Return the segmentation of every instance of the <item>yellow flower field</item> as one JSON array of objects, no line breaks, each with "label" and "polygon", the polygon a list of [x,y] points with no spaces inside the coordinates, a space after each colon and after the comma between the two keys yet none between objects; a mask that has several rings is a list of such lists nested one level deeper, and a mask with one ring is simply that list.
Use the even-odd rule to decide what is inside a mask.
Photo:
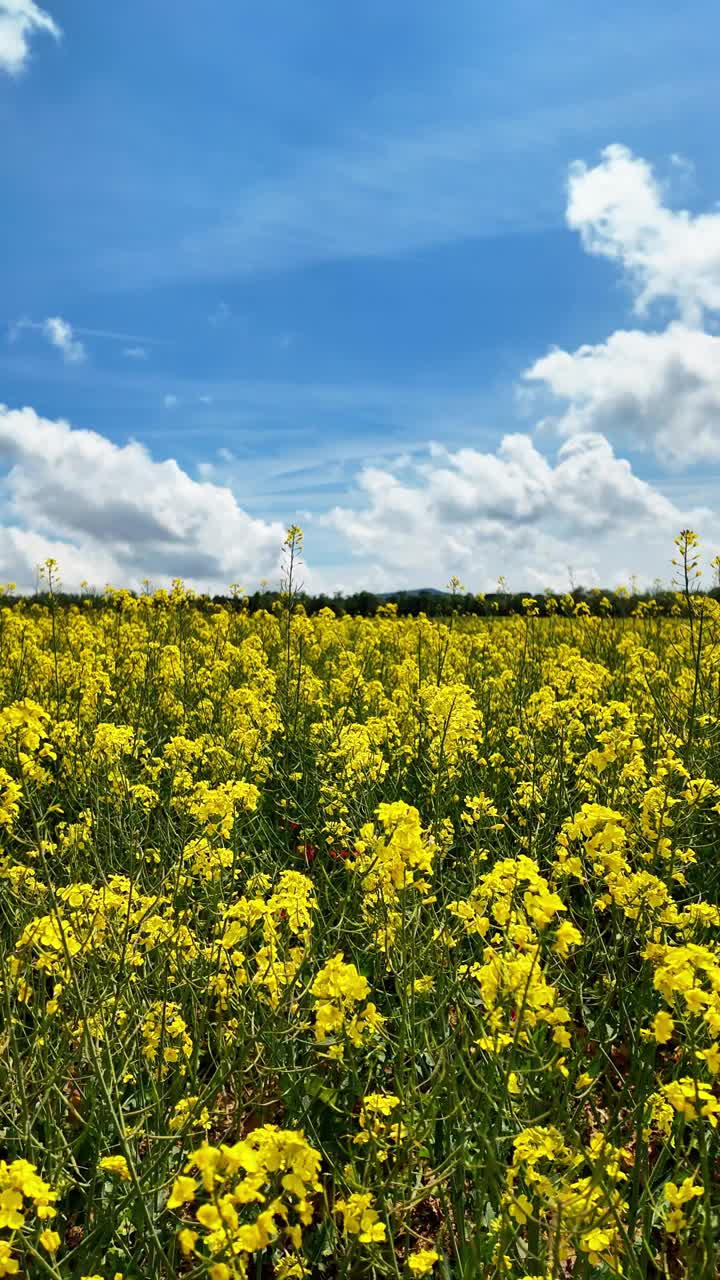
[{"label": "yellow flower field", "polygon": [[253,1279],[400,1277],[714,1277],[720,1236],[720,603],[692,592],[699,557],[694,534],[680,535],[677,617],[589,618],[558,609],[553,617],[476,618],[400,619],[388,605],[373,619],[304,614],[294,589],[301,534],[290,531],[284,595],[273,612],[216,606],[182,588],[140,597],[109,590],[100,606],[18,601],[0,611],[0,876],[1,883],[0,1276]]}]

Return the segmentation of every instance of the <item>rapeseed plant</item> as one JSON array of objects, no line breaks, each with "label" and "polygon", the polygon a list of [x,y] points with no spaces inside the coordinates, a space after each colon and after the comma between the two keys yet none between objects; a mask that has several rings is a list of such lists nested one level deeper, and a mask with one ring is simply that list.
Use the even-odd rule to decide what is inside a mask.
[{"label": "rapeseed plant", "polygon": [[59,602],[57,565],[46,565],[47,603],[7,598],[0,612],[0,1276],[128,1280],[185,1275],[213,1280],[372,1280],[431,1275],[440,1280],[534,1280],[717,1276],[720,1235],[720,603],[697,593],[701,548],[689,529],[678,537],[676,606],[668,617],[645,602],[632,617],[590,616],[572,596],[525,601],[522,616],[463,617],[455,578],[447,621],[400,617],[389,603],[373,619],[304,614],[300,590],[302,531],[288,530],[282,591],[275,608],[250,614],[238,587],[229,608],[195,596],[182,585],[137,596],[109,589],[92,609]]}]

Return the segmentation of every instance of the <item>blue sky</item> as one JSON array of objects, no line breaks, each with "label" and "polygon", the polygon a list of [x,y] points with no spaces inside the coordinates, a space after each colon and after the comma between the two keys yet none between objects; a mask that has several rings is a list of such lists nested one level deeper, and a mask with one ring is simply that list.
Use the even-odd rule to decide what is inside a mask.
[{"label": "blue sky", "polygon": [[[455,558],[475,589],[503,570],[528,588],[560,584],[564,552],[591,579],[666,575],[672,519],[696,511],[711,544],[717,535],[714,489],[720,463],[720,389],[710,372],[699,392],[711,437],[689,466],[667,437],[699,422],[682,404],[661,440],[606,405],[582,429],[605,437],[643,491],[620,531],[614,505],[599,493],[596,524],[567,515],[557,524],[557,479],[540,478],[545,505],[499,511],[490,499],[502,436],[522,432],[534,441],[522,467],[557,466],[557,450],[576,426],[536,426],[553,408],[529,398],[523,374],[554,347],[570,353],[624,331],[657,333],[686,322],[697,338],[714,336],[717,307],[711,297],[687,320],[677,276],[641,315],[627,218],[608,249],[587,248],[600,214],[568,226],[568,173],[577,160],[600,178],[603,149],[621,143],[659,186],[663,210],[687,210],[711,276],[720,269],[714,211],[720,196],[720,155],[716,143],[720,15],[714,3],[573,4],[377,2],[354,6],[232,0],[126,0],[112,7],[89,0],[0,0],[0,130],[3,142],[0,404],[34,410],[33,426],[14,418],[0,442],[5,467],[6,533],[0,571],[22,581],[46,542],[72,577],[85,554],[90,572],[137,579],[144,554],[153,581],[189,565],[201,541],[208,585],[237,569],[248,584],[272,571],[275,528],[299,518],[306,526],[310,582],[324,586],[440,584]],[[173,528],[143,545],[132,529],[103,538],[98,519],[71,519],[59,499],[43,506],[47,486],[27,434],[60,421],[70,424],[60,448],[68,509],[100,508],[119,464],[128,485],[125,519],[143,524],[122,449],[138,441],[148,468],[174,458],[191,501],[174,500]],[[238,551],[210,563],[203,503],[213,505],[211,486],[230,491],[239,514],[255,523],[257,561]],[[95,432],[109,447],[96,449],[97,486],[72,487],[82,453],[74,433]],[[465,488],[472,471],[475,499],[438,496],[438,472]],[[385,554],[399,526],[412,536],[402,555]],[[64,346],[49,336],[52,317],[66,324]],[[434,521],[430,556],[417,530]],[[619,161],[604,165],[619,183],[624,172]],[[628,556],[628,538],[649,547]]]}]

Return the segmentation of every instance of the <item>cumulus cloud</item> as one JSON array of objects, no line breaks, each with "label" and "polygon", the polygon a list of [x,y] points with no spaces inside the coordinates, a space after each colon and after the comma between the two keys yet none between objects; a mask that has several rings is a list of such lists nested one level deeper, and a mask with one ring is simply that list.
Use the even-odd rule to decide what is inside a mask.
[{"label": "cumulus cloud", "polygon": [[80,340],[76,338],[71,325],[61,317],[55,316],[45,320],[42,327],[43,332],[48,341],[60,351],[66,363],[83,363],[87,357],[85,346]]},{"label": "cumulus cloud", "polygon": [[74,429],[68,422],[44,419],[29,408],[14,411],[0,405],[0,466],[5,473],[0,483],[6,518],[0,529],[0,575],[26,588],[34,584],[36,564],[51,555],[58,560],[67,587],[88,579],[101,586],[110,580],[116,585],[138,586],[146,575],[158,585],[180,576],[200,589],[225,590],[231,581],[255,582],[262,576],[272,577],[277,569],[284,530],[281,525],[254,519],[243,510],[228,487],[194,479],[173,460],[155,461],[143,445],[135,442],[120,447],[95,431]]},{"label": "cumulus cloud", "polygon": [[568,185],[567,224],[580,233],[585,250],[620,263],[636,292],[635,309],[643,315],[654,301],[670,300],[685,323],[698,326],[707,310],[720,310],[720,212],[693,215],[685,210],[672,210],[664,204],[662,191],[650,165],[623,146],[615,143],[603,150],[601,163],[589,168],[581,161],[572,166]]},{"label": "cumulus cloud", "polygon": [[[457,572],[472,590],[490,590],[501,572],[515,589],[567,589],[569,564],[576,582],[609,586],[635,576],[648,583],[670,559],[672,540],[680,527],[699,524],[707,543],[719,532],[709,512],[683,510],[638,477],[602,435],[577,434],[563,442],[554,458],[544,457],[528,434],[506,435],[495,452],[434,446],[415,459],[398,458],[396,467],[365,467],[358,476],[356,499],[312,520],[311,545],[331,542],[337,566],[307,567],[303,574],[308,590],[359,589],[391,590],[403,586],[441,585]],[[6,516],[0,531],[0,577],[32,589],[37,564],[52,556],[60,563],[63,583],[69,588],[85,581],[138,587],[146,576],[160,586],[179,576],[200,590],[225,591],[231,581],[277,580],[284,525],[250,517],[229,487],[217,482],[217,469],[200,469],[196,480],[171,459],[157,462],[140,442],[119,446],[98,433],[40,417],[30,408],[14,411],[0,406],[0,496]]]},{"label": "cumulus cloud", "polygon": [[[616,456],[608,439],[589,433],[565,441],[553,463],[544,457],[527,434],[506,435],[494,454],[467,448],[452,452],[435,446],[424,461],[415,464],[411,477],[401,479],[391,470],[368,466],[359,476],[360,501],[353,507],[336,507],[324,520],[348,541],[354,555],[380,563],[399,582],[417,586],[437,584],[456,572],[475,589],[489,589],[501,572],[518,588],[534,586],[568,587],[567,564],[573,563],[576,577],[587,585],[625,580],[633,573],[650,581],[660,565],[669,563],[673,536],[689,516],[633,472],[629,462]],[[696,519],[710,514],[694,512]]]},{"label": "cumulus cloud", "polygon": [[560,414],[543,420],[566,436],[593,431],[643,448],[652,447],[661,462],[683,466],[720,460],[720,337],[676,323],[661,332],[616,330],[604,343],[580,346],[576,351],[553,350],[533,364],[524,375],[524,381],[544,388],[566,405]]},{"label": "cumulus cloud", "polygon": [[625,446],[652,449],[661,463],[676,467],[720,460],[720,338],[704,327],[710,313],[720,309],[720,213],[694,215],[668,208],[650,164],[617,143],[603,150],[601,162],[591,168],[579,162],[571,167],[566,214],[567,226],[579,232],[585,249],[617,262],[633,286],[635,312],[643,316],[655,301],[669,302],[679,314],[662,332],[636,328],[616,330],[602,343],[581,346],[573,351],[554,349],[534,362],[523,374],[524,385],[548,392],[561,402],[557,411],[542,421],[564,436],[598,432]]},{"label": "cumulus cloud", "polygon": [[59,39],[61,34],[60,28],[50,15],[32,0],[0,0],[0,70],[13,75],[19,74],[25,68],[30,52],[30,39],[35,33],[42,32],[52,35],[55,39]]}]

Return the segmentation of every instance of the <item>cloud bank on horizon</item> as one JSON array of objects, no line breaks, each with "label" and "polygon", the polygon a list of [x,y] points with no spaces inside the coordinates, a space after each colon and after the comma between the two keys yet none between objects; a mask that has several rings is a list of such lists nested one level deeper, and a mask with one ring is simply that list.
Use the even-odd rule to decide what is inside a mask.
[{"label": "cloud bank on horizon", "polygon": [[[615,142],[603,150],[598,161],[576,160],[567,165],[565,224],[589,256],[611,263],[625,292],[629,325],[573,349],[552,347],[515,372],[518,402],[535,420],[522,431],[496,423],[494,447],[416,439],[412,449],[355,468],[340,502],[306,502],[307,587],[318,590],[441,585],[455,572],[475,590],[489,590],[501,573],[513,588],[564,590],[571,567],[576,582],[612,586],[634,577],[647,584],[668,568],[673,538],[683,525],[698,526],[710,555],[720,550],[720,514],[711,504],[693,500],[693,486],[678,493],[677,476],[699,474],[720,461],[720,214],[673,208],[649,161]],[[0,577],[32,590],[38,564],[51,556],[60,563],[63,584],[163,585],[178,576],[200,590],[224,591],[233,580],[248,586],[278,575],[283,526],[296,519],[296,505],[281,515],[250,511],[253,494],[243,476],[243,460],[227,447],[183,464],[134,435],[132,421],[126,424],[126,444],[32,407],[34,386],[29,376],[24,406],[0,406],[0,488],[6,512],[0,527]],[[91,374],[97,338],[117,339],[119,360],[127,367],[151,364],[148,346],[129,335],[84,327],[57,313],[44,319],[15,321],[8,332],[16,351],[40,335],[58,352],[69,379]],[[29,65],[32,41],[46,33],[59,40],[61,28],[34,0],[0,0],[0,68],[15,78]],[[169,424],[189,399],[179,388],[156,393],[157,415]],[[226,332],[234,312],[224,301],[211,311],[213,332]],[[312,554],[326,543],[334,547],[333,564]],[[204,392],[193,397],[211,413],[214,397]]]}]

